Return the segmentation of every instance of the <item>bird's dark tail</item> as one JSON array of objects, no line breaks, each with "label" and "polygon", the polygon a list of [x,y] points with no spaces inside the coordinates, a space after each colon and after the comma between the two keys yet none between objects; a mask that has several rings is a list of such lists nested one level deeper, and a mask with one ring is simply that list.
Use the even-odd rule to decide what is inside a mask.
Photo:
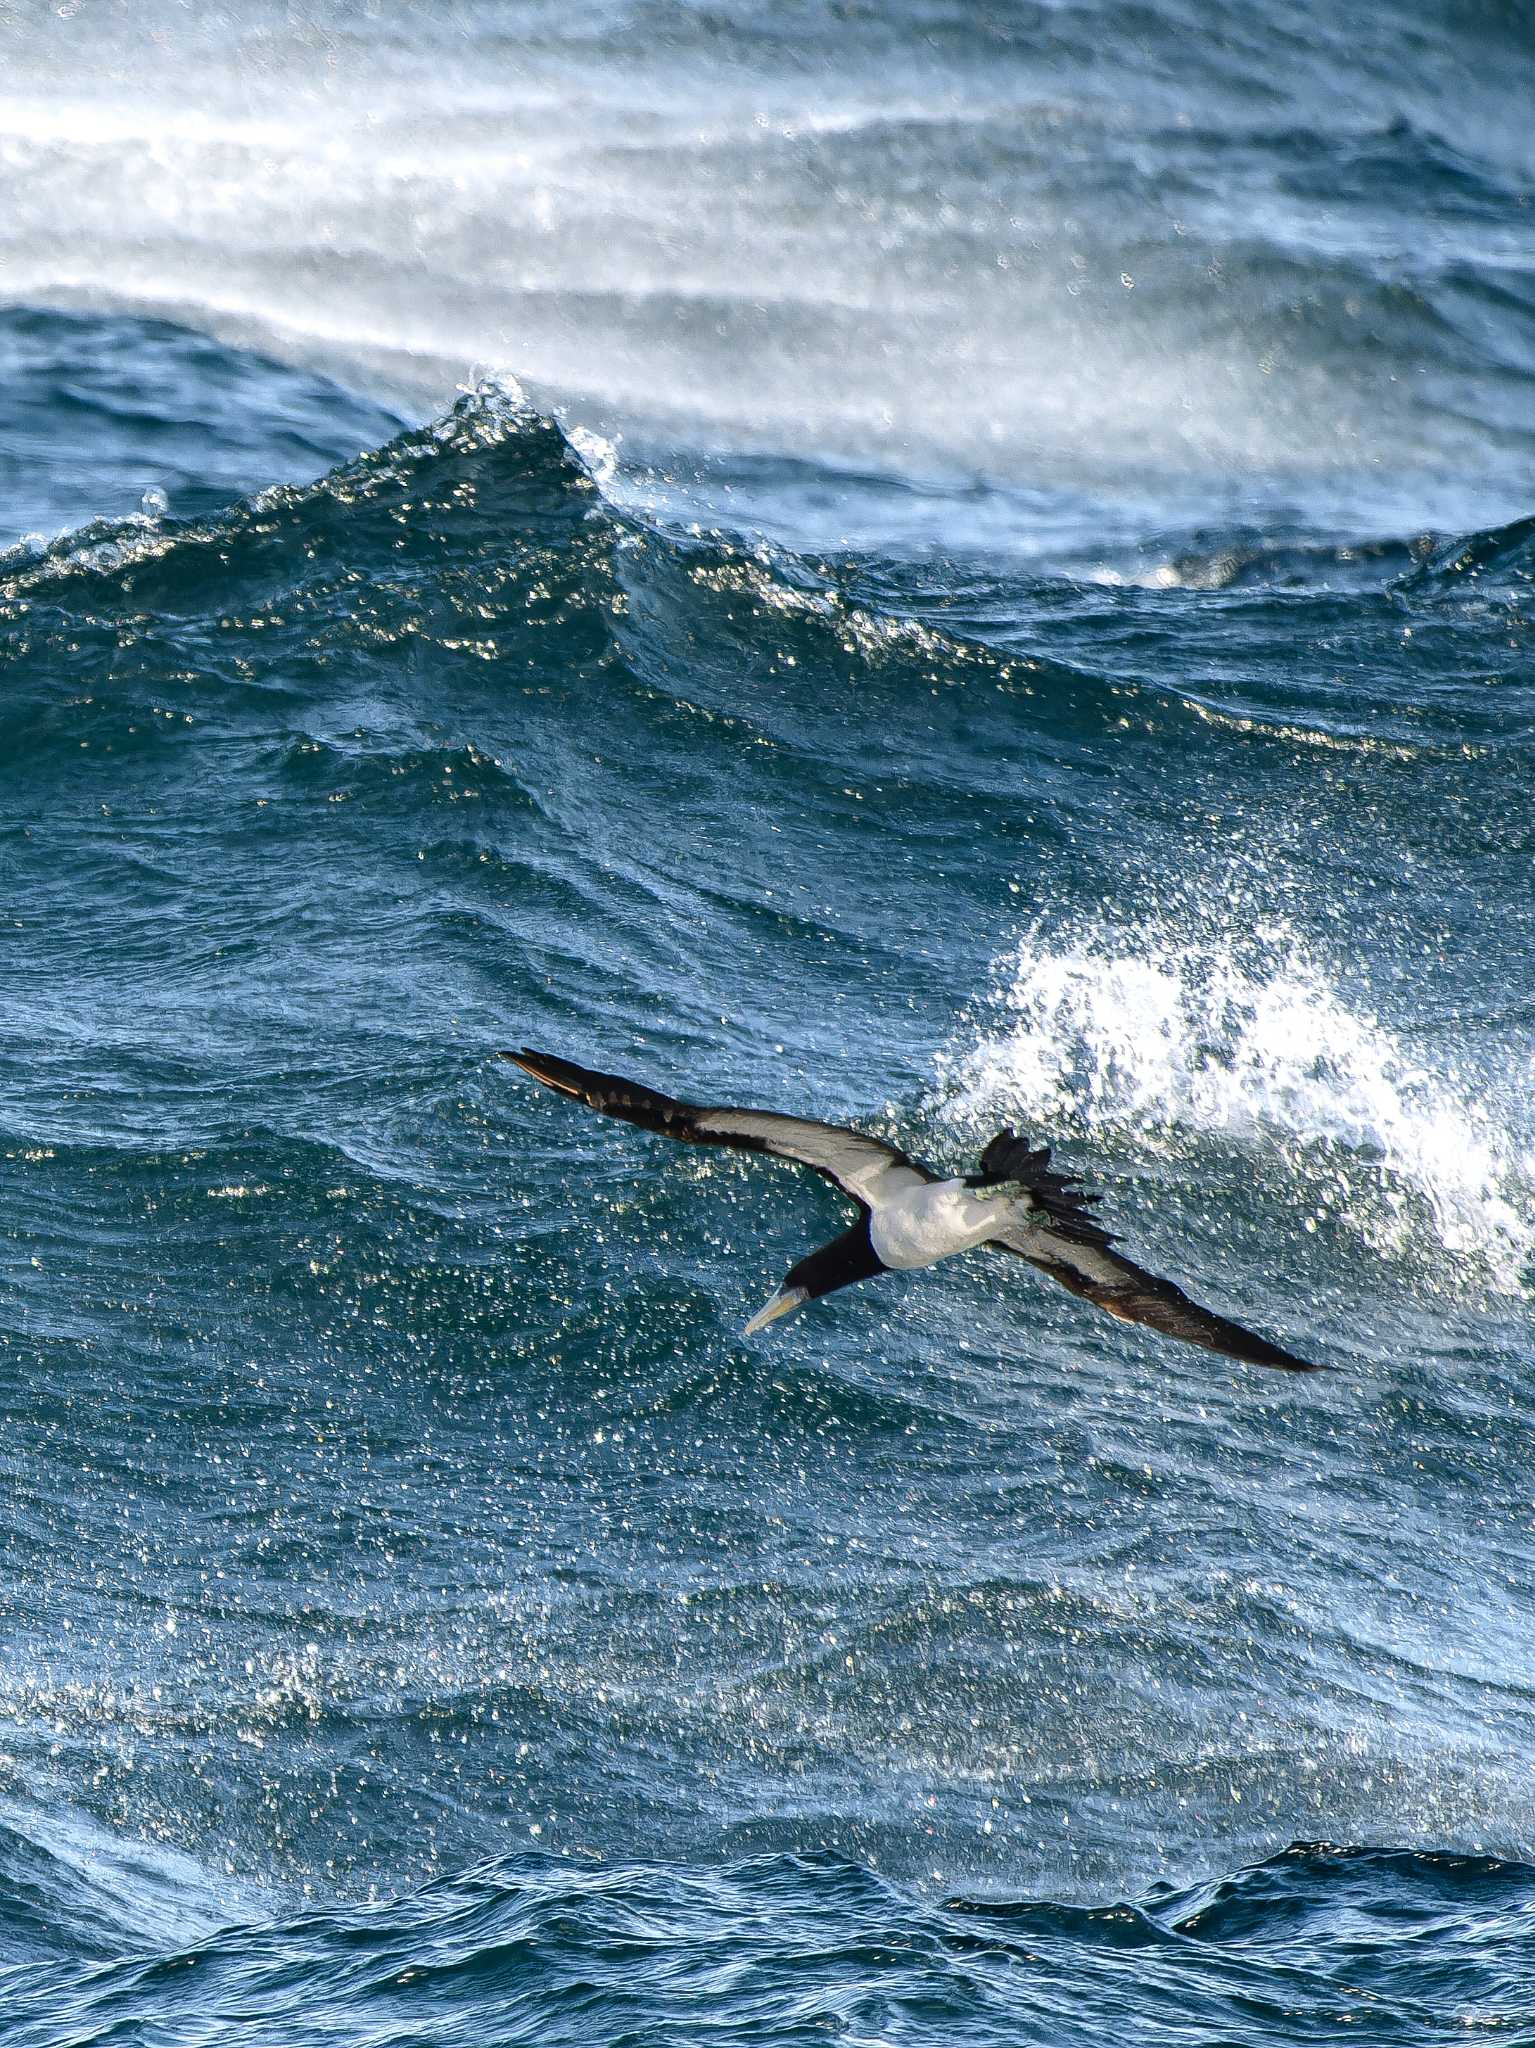
[{"label": "bird's dark tail", "polygon": [[1025,1190],[1039,1207],[1067,1232],[1106,1245],[1114,1241],[1095,1222],[1088,1211],[1101,1197],[1083,1189],[1070,1177],[1051,1167],[1051,1152],[1047,1146],[1034,1147],[1009,1128],[996,1133],[981,1155],[978,1172],[966,1177],[965,1186],[980,1190],[1005,1184]]},{"label": "bird's dark tail", "polygon": [[997,1132],[982,1153],[977,1173],[967,1177],[966,1185],[974,1187],[987,1185],[1006,1180],[1028,1181],[1030,1175],[1049,1168],[1051,1154],[1048,1147],[1033,1147],[1010,1128]]}]

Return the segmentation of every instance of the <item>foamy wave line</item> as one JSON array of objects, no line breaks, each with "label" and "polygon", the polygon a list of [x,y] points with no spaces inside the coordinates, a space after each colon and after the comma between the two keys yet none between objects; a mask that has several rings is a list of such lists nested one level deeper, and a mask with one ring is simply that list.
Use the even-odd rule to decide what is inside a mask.
[{"label": "foamy wave line", "polygon": [[[1061,1128],[1116,1126],[1146,1136],[1181,1131],[1216,1135],[1247,1148],[1267,1143],[1292,1160],[1301,1149],[1326,1151],[1338,1187],[1335,1206],[1378,1250],[1402,1251],[1424,1212],[1446,1251],[1476,1258],[1498,1290],[1522,1294],[1535,1248],[1535,1153],[1459,1073],[1423,1062],[1381,1019],[1351,1004],[1289,932],[1274,926],[1248,937],[1196,942],[1110,932],[1053,946],[1036,930],[1001,962],[976,1043],[940,1056],[937,1113],[969,1128],[1010,1117]],[[1359,1201],[1361,1169],[1368,1178],[1372,1198]]]}]

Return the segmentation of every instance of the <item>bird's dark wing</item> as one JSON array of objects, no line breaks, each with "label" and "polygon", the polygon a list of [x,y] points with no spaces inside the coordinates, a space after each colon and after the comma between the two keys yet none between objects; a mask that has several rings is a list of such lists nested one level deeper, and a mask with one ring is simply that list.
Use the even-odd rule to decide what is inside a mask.
[{"label": "bird's dark wing", "polygon": [[987,1242],[1021,1256],[1062,1285],[1124,1321],[1140,1323],[1181,1340],[1255,1364],[1300,1371],[1321,1369],[1292,1355],[1260,1335],[1195,1303],[1175,1284],[1150,1273],[1113,1249],[1113,1239],[1088,1212],[1086,1205],[1097,1201],[1051,1168],[1048,1148],[1033,1151],[1007,1131],[994,1140],[984,1156],[976,1185],[1005,1176],[1021,1188],[1013,1219]]},{"label": "bird's dark wing", "polygon": [[586,1103],[590,1108],[684,1142],[723,1146],[768,1154],[810,1167],[867,1208],[938,1177],[931,1170],[880,1139],[846,1128],[754,1109],[700,1106],[668,1097],[631,1080],[588,1070],[562,1059],[526,1048],[501,1054],[548,1087]]},{"label": "bird's dark wing", "polygon": [[1124,1321],[1142,1323],[1162,1333],[1253,1364],[1302,1371],[1319,1370],[1317,1366],[1292,1355],[1260,1335],[1197,1304],[1174,1283],[1146,1271],[1105,1244],[1089,1240],[1076,1230],[1069,1235],[1054,1227],[1023,1222],[990,1239],[990,1243],[1021,1256],[1062,1285]]}]

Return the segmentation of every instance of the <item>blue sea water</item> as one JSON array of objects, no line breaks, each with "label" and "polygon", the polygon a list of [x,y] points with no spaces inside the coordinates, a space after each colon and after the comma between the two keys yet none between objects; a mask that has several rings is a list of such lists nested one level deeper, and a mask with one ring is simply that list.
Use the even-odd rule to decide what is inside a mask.
[{"label": "blue sea water", "polygon": [[[0,1584],[0,2038],[11,2048],[502,2044],[1413,2043],[1535,2039],[1535,675],[1535,39],[1527,9],[1490,0],[1214,12],[1175,1],[439,4],[14,0],[0,15],[0,1371],[6,1574]],[[688,1093],[864,1122],[951,1166],[1011,1121],[1090,1179],[1130,1253],[1335,1372],[1293,1380],[1166,1343],[984,1255],[839,1295],[745,1343],[739,1326],[843,1211],[815,1179],[597,1122],[492,1057],[527,1042]]]}]

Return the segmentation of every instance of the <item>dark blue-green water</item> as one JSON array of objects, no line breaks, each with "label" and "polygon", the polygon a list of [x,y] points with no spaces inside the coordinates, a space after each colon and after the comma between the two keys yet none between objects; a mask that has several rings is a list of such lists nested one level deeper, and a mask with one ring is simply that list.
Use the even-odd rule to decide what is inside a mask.
[{"label": "dark blue-green water", "polygon": [[[1452,0],[1343,14],[1298,0],[1220,19],[1174,0],[1032,7],[637,5],[28,5],[0,8],[0,1464],[0,2038],[8,2048],[399,2048],[1399,2043],[1535,2039],[1535,520],[1535,47],[1525,9]],[[527,1042],[687,1094],[865,1122],[949,1166],[1012,1121],[1090,1178],[1130,1253],[1335,1372],[1302,1380],[1240,1367],[1099,1316],[1019,1263],[976,1257],[835,1296],[747,1344],[739,1326],[843,1211],[814,1178],[599,1123],[492,1057]]]}]

